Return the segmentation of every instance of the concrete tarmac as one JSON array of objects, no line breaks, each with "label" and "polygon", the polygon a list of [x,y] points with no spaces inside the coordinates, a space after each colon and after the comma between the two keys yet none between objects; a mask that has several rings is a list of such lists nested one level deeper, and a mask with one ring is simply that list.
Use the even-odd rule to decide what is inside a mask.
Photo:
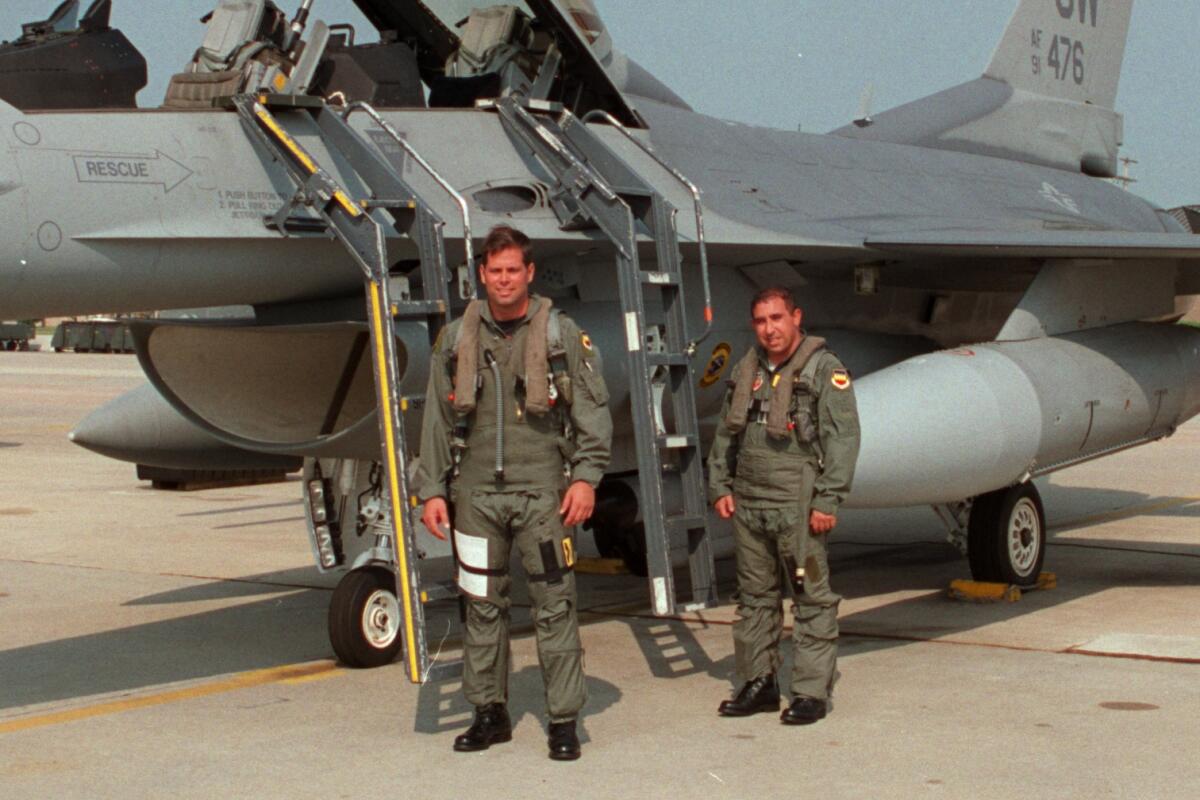
[{"label": "concrete tarmac", "polygon": [[722,607],[676,620],[653,619],[640,578],[580,576],[589,699],[581,724],[585,755],[573,764],[546,759],[542,687],[534,644],[527,630],[515,637],[510,706],[516,725],[514,741],[478,754],[455,754],[449,745],[471,716],[456,681],[415,688],[399,663],[376,670],[348,670],[334,663],[324,627],[332,580],[316,574],[304,532],[298,482],[182,493],[156,492],[135,480],[133,467],[94,456],[67,442],[66,433],[85,413],[143,380],[132,356],[0,352],[0,798],[330,798],[359,796],[628,798],[657,796],[878,798],[1023,796],[1040,797],[1193,798],[1200,787],[1200,430],[1196,420],[1168,440],[1068,470],[1040,482],[1052,531],[1045,569],[1058,575],[1058,588],[1027,593],[1018,602],[980,605],[947,599],[946,586],[969,573],[929,509],[845,513],[831,546],[834,587],[843,594],[840,681],[833,715],[812,727],[784,727],[771,715],[722,720],[714,712],[732,684],[732,564],[720,563]]}]

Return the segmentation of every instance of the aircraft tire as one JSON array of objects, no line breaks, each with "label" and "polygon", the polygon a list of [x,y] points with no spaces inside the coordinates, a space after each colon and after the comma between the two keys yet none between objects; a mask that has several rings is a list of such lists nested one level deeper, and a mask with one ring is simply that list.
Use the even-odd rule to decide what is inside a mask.
[{"label": "aircraft tire", "polygon": [[400,633],[402,614],[395,592],[394,579],[388,570],[377,568],[365,568],[352,571],[343,577],[333,593],[328,612],[328,631],[331,644],[336,655],[345,665],[356,668],[371,668],[385,665],[393,661],[400,651],[403,641]]},{"label": "aircraft tire", "polygon": [[968,525],[968,559],[972,576],[977,581],[1001,583],[1025,588],[1035,585],[1043,565],[1046,547],[1046,528],[1044,508],[1036,487],[1029,482],[979,496],[973,504]]},{"label": "aircraft tire", "polygon": [[597,549],[602,557],[620,559],[632,574],[642,577],[648,576],[647,554],[645,549],[644,530],[642,522],[636,522],[631,525],[618,527],[609,525],[601,527],[593,526],[593,534]]},{"label": "aircraft tire", "polygon": [[648,568],[644,528],[643,523],[639,522],[633,526],[624,530],[617,544],[617,551],[631,573],[640,577],[646,577],[648,573]]}]

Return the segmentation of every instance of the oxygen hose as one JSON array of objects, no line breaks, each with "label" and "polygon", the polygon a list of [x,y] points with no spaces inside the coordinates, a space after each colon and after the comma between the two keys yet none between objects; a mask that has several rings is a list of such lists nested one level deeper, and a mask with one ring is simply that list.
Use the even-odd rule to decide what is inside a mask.
[{"label": "oxygen hose", "polygon": [[485,349],[484,354],[485,362],[493,374],[496,411],[495,464],[494,472],[496,480],[502,481],[504,477],[503,439],[504,435],[504,394],[499,366],[491,351]]}]

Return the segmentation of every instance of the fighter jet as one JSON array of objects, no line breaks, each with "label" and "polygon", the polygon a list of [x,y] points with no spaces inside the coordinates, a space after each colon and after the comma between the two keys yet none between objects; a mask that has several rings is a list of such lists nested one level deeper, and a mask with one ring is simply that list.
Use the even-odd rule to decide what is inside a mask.
[{"label": "fighter jet", "polygon": [[80,0],[64,0],[46,20],[22,24],[22,36],[13,41],[0,44],[0,98],[23,110],[102,108],[134,108],[136,93],[147,84],[147,65],[145,59],[120,31],[109,27],[112,0],[95,0],[79,18]]},{"label": "fighter jet", "polygon": [[[291,18],[266,0],[223,0],[210,17],[204,41],[155,110],[27,113],[1,105],[0,204],[9,223],[0,232],[0,318],[240,304],[252,307],[253,317],[223,324],[143,323],[137,327],[139,359],[153,385],[94,414],[74,432],[75,442],[119,458],[179,460],[216,442],[258,454],[304,456],[309,530],[319,568],[348,573],[334,599],[330,636],[344,661],[364,665],[391,660],[412,617],[411,563],[395,579],[378,569],[416,551],[380,532],[404,517],[406,445],[393,422],[414,441],[432,334],[472,293],[473,244],[494,223],[516,224],[536,240],[539,289],[585,327],[601,353],[617,425],[614,458],[590,529],[598,547],[646,568],[657,613],[676,608],[670,566],[689,564],[695,603],[711,603],[712,542],[703,513],[700,466],[732,361],[752,343],[746,323],[749,300],[761,286],[795,287],[810,331],[824,336],[854,374],[864,436],[851,507],[934,506],[978,579],[1026,585],[1036,580],[1045,554],[1045,514],[1032,478],[1165,437],[1200,411],[1200,331],[1175,324],[1177,299],[1200,293],[1200,246],[1174,216],[1103,180],[1116,175],[1123,117],[1114,109],[1133,0],[1021,0],[983,76],[823,135],[754,127],[704,116],[615,47],[591,0],[533,0],[501,6],[427,0],[355,0],[382,38],[361,46],[345,28],[309,23],[310,0]],[[422,539],[423,556],[447,555]]]}]

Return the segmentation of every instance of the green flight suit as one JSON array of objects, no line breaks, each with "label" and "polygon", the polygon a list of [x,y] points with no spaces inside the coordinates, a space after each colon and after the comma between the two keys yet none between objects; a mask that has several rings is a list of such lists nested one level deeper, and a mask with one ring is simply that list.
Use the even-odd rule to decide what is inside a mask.
[{"label": "green flight suit", "polygon": [[[736,666],[740,679],[745,682],[779,670],[782,621],[779,576],[789,554],[805,571],[802,592],[793,593],[793,667],[789,689],[793,696],[827,700],[836,679],[837,608],[841,598],[831,590],[825,535],[810,535],[808,523],[811,509],[834,515],[849,493],[859,446],[859,423],[851,379],[839,360],[830,351],[818,350],[813,356],[816,368],[810,394],[792,394],[793,414],[807,403],[815,429],[815,442],[804,442],[800,424],[782,440],[767,435],[766,414],[751,412],[744,429],[734,434],[727,425],[733,390],[728,391],[708,460],[710,500],[733,494],[736,510],[733,518],[738,587],[736,620],[733,627]],[[760,407],[772,397],[772,372],[763,352],[757,351],[758,362],[753,399]]]},{"label": "green flight suit", "polygon": [[[531,327],[529,314],[507,336],[496,323],[484,302],[479,329],[478,387],[475,410],[465,416],[466,447],[454,477],[451,443],[457,417],[450,398],[454,390],[454,355],[448,342],[458,342],[461,319],[448,326],[433,350],[420,448],[419,499],[449,498],[459,560],[460,588],[466,598],[467,615],[464,646],[464,692],[474,706],[506,702],[509,666],[510,550],[515,541],[529,579],[536,638],[551,723],[575,719],[586,699],[576,605],[573,540],[558,511],[565,488],[575,480],[598,486],[610,457],[612,428],[607,392],[591,342],[564,314],[558,317],[572,397],[569,404],[561,396],[546,415],[526,413],[523,401],[524,351]],[[502,434],[503,478],[496,477],[497,434]],[[493,355],[502,380],[499,388],[483,353]],[[497,391],[503,401],[503,423],[497,418]],[[472,557],[474,571],[465,571]]]}]

